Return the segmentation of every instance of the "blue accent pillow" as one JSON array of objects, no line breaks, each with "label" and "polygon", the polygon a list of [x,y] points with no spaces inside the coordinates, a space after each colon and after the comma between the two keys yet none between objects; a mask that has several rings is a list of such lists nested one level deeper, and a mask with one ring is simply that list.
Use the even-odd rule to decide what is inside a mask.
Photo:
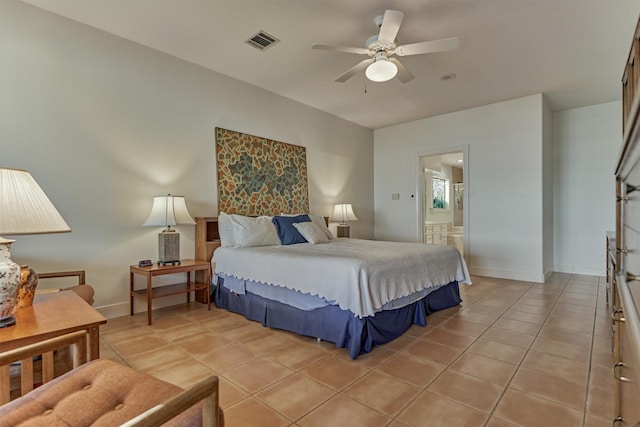
[{"label": "blue accent pillow", "polygon": [[288,245],[300,243],[307,243],[307,241],[293,225],[294,223],[305,222],[312,222],[309,216],[305,214],[302,215],[292,216],[277,216],[273,217],[272,221],[276,228],[276,231],[282,245]]}]

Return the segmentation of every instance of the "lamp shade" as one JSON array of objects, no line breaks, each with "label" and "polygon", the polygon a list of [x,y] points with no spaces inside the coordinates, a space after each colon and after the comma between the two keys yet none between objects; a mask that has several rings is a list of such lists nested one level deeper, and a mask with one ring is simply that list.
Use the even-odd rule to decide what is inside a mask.
[{"label": "lamp shade", "polygon": [[30,174],[23,170],[4,168],[0,168],[0,235],[40,234],[70,232],[71,230],[65,221]]},{"label": "lamp shade", "polygon": [[335,222],[339,222],[343,224],[349,221],[356,221],[359,219],[355,215],[351,204],[335,204],[333,213],[331,217],[331,221]]},{"label": "lamp shade", "polygon": [[[58,233],[72,231],[40,187],[29,173],[23,170],[4,168],[0,168],[0,234],[5,235]],[[21,281],[21,267],[10,259],[10,246],[13,240],[0,237],[0,328],[10,327],[16,323],[13,313],[15,308],[18,304],[18,292]]]},{"label": "lamp shade", "polygon": [[368,79],[375,82],[384,82],[392,79],[397,73],[397,66],[383,57],[379,57],[381,58],[376,58],[376,60],[366,68],[365,74]]},{"label": "lamp shade", "polygon": [[196,223],[191,216],[186,206],[185,198],[182,196],[173,196],[170,194],[165,196],[156,196],[154,199],[151,211],[143,226],[170,226],[180,224],[188,224],[192,225]]}]

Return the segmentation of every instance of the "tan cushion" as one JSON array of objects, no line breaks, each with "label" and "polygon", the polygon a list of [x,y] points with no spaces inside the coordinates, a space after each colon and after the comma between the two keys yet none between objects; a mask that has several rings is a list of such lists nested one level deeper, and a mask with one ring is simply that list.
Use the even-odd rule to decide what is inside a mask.
[{"label": "tan cushion", "polygon": [[72,291],[79,295],[83,299],[90,305],[93,305],[94,301],[94,289],[91,285],[83,284],[84,285],[79,285],[67,288],[61,290],[68,291]]},{"label": "tan cushion", "polygon": [[[0,407],[0,426],[41,426],[52,427],[60,425],[71,426],[97,426],[112,427],[123,423],[156,405],[181,392],[181,388],[112,361],[104,359],[99,359],[85,364],[38,388],[20,398]],[[166,426],[201,426],[201,404],[198,404],[171,420]]]}]

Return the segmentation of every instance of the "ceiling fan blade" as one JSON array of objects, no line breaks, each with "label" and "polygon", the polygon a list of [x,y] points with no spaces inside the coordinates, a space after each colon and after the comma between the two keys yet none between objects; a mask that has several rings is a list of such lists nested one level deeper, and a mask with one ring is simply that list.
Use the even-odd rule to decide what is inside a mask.
[{"label": "ceiling fan blade", "polygon": [[421,54],[432,53],[454,50],[458,49],[460,43],[458,37],[429,41],[410,44],[398,46],[394,52],[399,56],[405,56]]},{"label": "ceiling fan blade", "polygon": [[399,11],[391,10],[386,10],[383,18],[379,33],[378,40],[381,43],[386,44],[390,44],[394,43],[401,24],[404,17],[404,13]]},{"label": "ceiling fan blade", "polygon": [[369,54],[371,52],[367,49],[363,48],[349,47],[339,46],[320,44],[314,44],[310,47],[313,49],[327,50],[345,53],[365,54]]},{"label": "ceiling fan blade", "polygon": [[398,69],[397,74],[398,79],[403,83],[405,83],[414,79],[414,75],[396,58],[391,58],[387,59],[396,65]]},{"label": "ceiling fan blade", "polygon": [[371,58],[362,61],[357,64],[335,79],[336,82],[344,82],[350,78],[357,73],[363,70],[370,64],[375,61]]}]

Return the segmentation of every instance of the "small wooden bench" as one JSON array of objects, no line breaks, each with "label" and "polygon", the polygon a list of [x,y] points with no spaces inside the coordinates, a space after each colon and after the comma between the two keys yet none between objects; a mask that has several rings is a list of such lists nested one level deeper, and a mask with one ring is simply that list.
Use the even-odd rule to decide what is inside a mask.
[{"label": "small wooden bench", "polygon": [[[83,330],[69,334],[24,347],[0,353],[0,427],[11,426],[27,422],[32,426],[68,425],[73,426],[157,426],[164,423],[169,426],[196,426],[219,427],[224,425],[223,415],[218,405],[218,376],[211,376],[184,390],[179,387],[110,360],[100,359],[86,363],[86,334]],[[73,346],[74,369],[57,378],[53,379],[53,351],[58,348]],[[21,361],[21,397],[9,402],[9,364]],[[42,355],[42,385],[33,390],[33,356]]]}]

